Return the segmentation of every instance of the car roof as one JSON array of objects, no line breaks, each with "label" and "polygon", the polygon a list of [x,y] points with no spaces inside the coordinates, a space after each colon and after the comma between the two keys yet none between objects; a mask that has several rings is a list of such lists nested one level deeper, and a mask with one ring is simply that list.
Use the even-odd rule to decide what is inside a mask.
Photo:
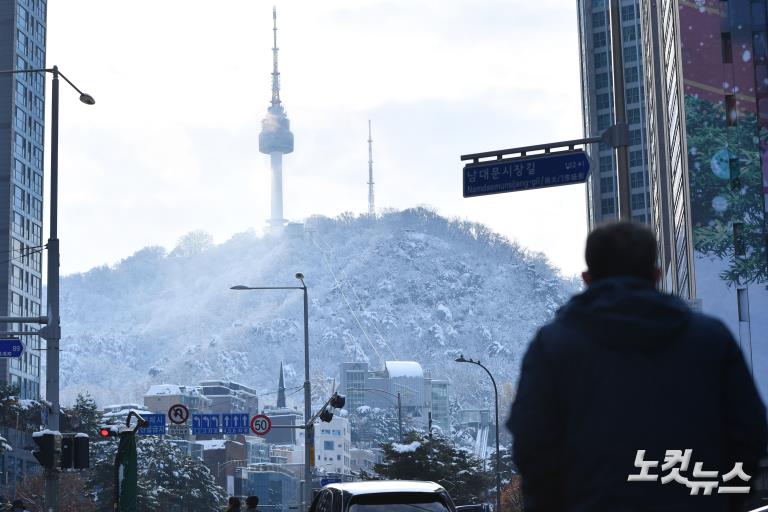
[{"label": "car roof", "polygon": [[434,482],[427,481],[387,480],[383,481],[374,481],[335,483],[327,485],[326,488],[336,489],[353,495],[381,493],[403,492],[412,493],[432,493],[444,491],[443,487]]}]

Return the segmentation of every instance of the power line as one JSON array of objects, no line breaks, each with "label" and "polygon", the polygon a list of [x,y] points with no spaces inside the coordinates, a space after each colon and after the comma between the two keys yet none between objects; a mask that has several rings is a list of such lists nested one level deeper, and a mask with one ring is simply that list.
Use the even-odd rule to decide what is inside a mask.
[{"label": "power line", "polygon": [[37,253],[41,253],[46,247],[45,246],[41,246],[41,248],[8,259],[3,261],[0,261],[0,265],[3,265],[10,262],[26,257],[33,255]]}]

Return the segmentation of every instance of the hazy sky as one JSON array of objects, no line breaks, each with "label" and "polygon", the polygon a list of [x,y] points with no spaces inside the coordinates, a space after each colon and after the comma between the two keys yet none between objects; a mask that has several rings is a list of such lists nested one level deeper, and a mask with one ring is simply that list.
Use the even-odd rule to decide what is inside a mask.
[{"label": "hazy sky", "polygon": [[[460,154],[581,137],[577,21],[574,1],[558,0],[278,0],[278,18],[282,96],[295,136],[295,152],[284,159],[284,209],[286,218],[299,221],[308,216],[367,211],[367,119],[372,119],[377,207],[404,208],[427,204],[443,215],[479,221],[534,251],[541,251],[568,274],[580,271],[587,218],[583,185],[466,199],[462,198]],[[104,0],[70,0],[48,3],[48,66],[55,64],[80,88],[96,97],[96,106],[86,106],[62,83],[60,143],[60,234],[64,275],[121,260],[147,244],[172,248],[180,236],[195,229],[207,230],[218,243],[248,229],[262,230],[269,215],[269,156],[258,153],[258,132],[270,98],[272,4],[260,1],[136,0],[129,3]]]}]

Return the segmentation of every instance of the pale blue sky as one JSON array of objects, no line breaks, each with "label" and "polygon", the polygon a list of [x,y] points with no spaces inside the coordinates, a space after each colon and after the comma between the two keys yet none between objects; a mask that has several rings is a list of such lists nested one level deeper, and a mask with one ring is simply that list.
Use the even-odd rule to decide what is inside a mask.
[{"label": "pale blue sky", "polygon": [[[296,151],[284,159],[285,217],[297,221],[314,214],[333,216],[345,211],[367,211],[367,119],[372,119],[377,207],[403,208],[428,204],[444,215],[479,221],[534,251],[541,251],[568,274],[581,271],[583,242],[586,232],[584,187],[576,186],[471,199],[462,199],[460,154],[581,137],[577,25],[575,3],[563,0],[428,0],[277,0],[283,98],[296,140]],[[97,98],[95,107],[84,106],[62,85],[60,153],[60,237],[62,241],[62,270],[65,274],[120,260],[147,244],[172,248],[179,237],[195,228],[209,231],[218,243],[250,228],[262,230],[269,215],[268,156],[258,153],[258,131],[270,97],[272,2],[233,0],[214,3],[195,0],[137,0],[128,4],[91,0],[49,2],[47,65],[57,64],[77,85]]]}]

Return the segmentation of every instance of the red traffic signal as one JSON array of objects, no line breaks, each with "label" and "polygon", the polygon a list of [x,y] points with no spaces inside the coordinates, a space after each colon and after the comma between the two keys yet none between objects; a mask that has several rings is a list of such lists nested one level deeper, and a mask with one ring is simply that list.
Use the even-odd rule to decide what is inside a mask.
[{"label": "red traffic signal", "polygon": [[118,433],[116,429],[113,429],[113,426],[109,425],[105,425],[107,426],[100,426],[99,429],[99,437],[104,438],[115,436],[118,436]]}]

